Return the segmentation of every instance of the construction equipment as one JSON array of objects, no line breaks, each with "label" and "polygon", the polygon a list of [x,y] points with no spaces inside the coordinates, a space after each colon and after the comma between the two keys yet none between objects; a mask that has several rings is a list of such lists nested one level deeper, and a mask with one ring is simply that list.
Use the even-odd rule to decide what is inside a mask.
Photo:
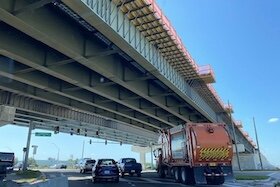
[{"label": "construction equipment", "polygon": [[202,123],[186,123],[188,124],[178,126],[170,129],[163,129],[160,133],[158,142],[160,147],[153,152],[157,160],[157,171],[160,177],[163,178],[169,175],[173,176],[176,182],[180,182],[184,184],[211,184],[216,185],[223,184],[225,180],[229,180],[233,178],[232,167],[231,163],[233,154],[232,142],[228,132],[224,124]]}]

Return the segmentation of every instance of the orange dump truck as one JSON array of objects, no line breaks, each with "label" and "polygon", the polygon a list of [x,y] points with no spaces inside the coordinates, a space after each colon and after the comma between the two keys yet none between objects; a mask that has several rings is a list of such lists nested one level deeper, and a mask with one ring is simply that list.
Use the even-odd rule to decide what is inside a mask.
[{"label": "orange dump truck", "polygon": [[154,154],[157,159],[157,171],[159,176],[163,178],[168,175],[173,176],[176,182],[180,182],[184,184],[211,184],[216,185],[223,184],[226,179],[232,179],[233,176],[231,163],[233,154],[232,143],[231,139],[226,129],[224,124],[202,123],[187,123],[189,124],[179,126],[166,130],[162,130],[160,134],[159,141],[160,148],[155,150]]}]

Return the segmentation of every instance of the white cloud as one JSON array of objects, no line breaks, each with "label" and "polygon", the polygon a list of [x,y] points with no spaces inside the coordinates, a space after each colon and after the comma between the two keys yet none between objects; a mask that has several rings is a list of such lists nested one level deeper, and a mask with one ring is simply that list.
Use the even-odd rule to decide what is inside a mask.
[{"label": "white cloud", "polygon": [[279,118],[270,118],[268,121],[268,123],[275,123],[279,121]]}]

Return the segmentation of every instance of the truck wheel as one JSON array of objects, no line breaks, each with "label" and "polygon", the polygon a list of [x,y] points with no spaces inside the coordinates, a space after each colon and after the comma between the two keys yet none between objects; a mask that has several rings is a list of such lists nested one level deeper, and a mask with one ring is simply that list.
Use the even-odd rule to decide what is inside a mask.
[{"label": "truck wheel", "polygon": [[119,178],[116,178],[114,182],[117,183],[119,183]]},{"label": "truck wheel", "polygon": [[[211,178],[209,182],[211,182],[209,184],[215,185],[219,185],[223,184],[225,180],[224,177],[225,176],[216,176],[218,177]],[[207,183],[208,185],[208,180]]]},{"label": "truck wheel", "polygon": [[195,180],[193,174],[192,169],[188,167],[182,167],[181,170],[181,175],[182,183],[185,184],[191,185],[195,184]]},{"label": "truck wheel", "polygon": [[167,176],[169,175],[169,171],[168,167],[165,167],[164,170],[164,175]]},{"label": "truck wheel", "polygon": [[159,167],[158,172],[159,177],[161,178],[165,178],[166,176],[165,175],[165,171],[164,167]]},{"label": "truck wheel", "polygon": [[179,167],[175,167],[174,170],[174,176],[175,182],[180,183],[181,181],[181,168]]},{"label": "truck wheel", "polygon": [[96,178],[92,178],[92,182],[95,183],[97,183],[97,179]]}]

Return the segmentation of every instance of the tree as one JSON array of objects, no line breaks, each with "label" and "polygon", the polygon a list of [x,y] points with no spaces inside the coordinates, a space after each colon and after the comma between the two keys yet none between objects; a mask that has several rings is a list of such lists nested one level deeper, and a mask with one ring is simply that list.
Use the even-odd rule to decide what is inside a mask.
[{"label": "tree", "polygon": [[49,156],[48,161],[55,161],[57,159],[50,157]]},{"label": "tree", "polygon": [[38,165],[35,159],[33,158],[28,158],[28,165],[31,167],[38,167]]}]

